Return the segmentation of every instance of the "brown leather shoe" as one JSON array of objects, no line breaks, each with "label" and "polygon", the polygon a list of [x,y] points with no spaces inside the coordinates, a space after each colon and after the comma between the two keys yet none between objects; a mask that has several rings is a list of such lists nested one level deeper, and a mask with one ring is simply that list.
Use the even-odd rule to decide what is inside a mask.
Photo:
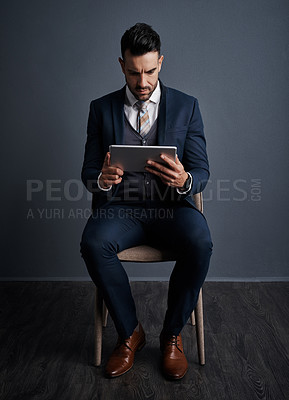
[{"label": "brown leather shoe", "polygon": [[183,346],[182,342],[181,335],[177,336],[173,335],[165,337],[165,336],[161,334],[160,339],[160,343],[162,354],[162,367],[164,374],[167,378],[176,380],[182,378],[186,373],[188,368],[188,364],[185,356],[183,350]]},{"label": "brown leather shoe", "polygon": [[110,378],[121,376],[132,368],[134,361],[135,352],[142,349],[145,344],[145,334],[142,327],[140,323],[139,324],[138,331],[135,330],[131,336],[128,339],[122,340],[119,338],[115,348],[106,366],[105,371],[106,376]]}]

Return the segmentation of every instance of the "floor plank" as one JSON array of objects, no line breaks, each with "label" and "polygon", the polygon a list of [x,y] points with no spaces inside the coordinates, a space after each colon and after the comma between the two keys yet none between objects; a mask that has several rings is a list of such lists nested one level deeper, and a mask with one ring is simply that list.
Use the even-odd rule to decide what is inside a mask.
[{"label": "floor plank", "polygon": [[182,331],[185,351],[189,362],[189,372],[180,382],[171,382],[164,379],[160,371],[159,337],[166,306],[167,282],[133,282],[132,286],[139,317],[147,334],[147,346],[137,355],[134,368],[124,376],[110,380],[103,377],[103,367],[113,348],[117,337],[110,316],[103,337],[103,365],[99,368],[93,367],[93,327],[94,288],[91,282],[0,282],[0,400],[128,400],[132,399],[167,400],[173,399],[232,400],[284,400],[289,398],[289,282],[251,283],[207,282],[204,286],[206,365],[202,367],[198,363],[195,329],[188,323]]}]

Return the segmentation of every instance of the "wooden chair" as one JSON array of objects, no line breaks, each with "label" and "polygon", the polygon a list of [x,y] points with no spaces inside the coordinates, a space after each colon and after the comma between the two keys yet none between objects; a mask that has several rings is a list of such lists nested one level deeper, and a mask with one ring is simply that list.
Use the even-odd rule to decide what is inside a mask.
[{"label": "wooden chair", "polygon": [[[175,255],[166,250],[158,249],[146,245],[142,245],[123,250],[118,255],[119,260],[123,262],[133,262],[150,263],[170,261],[175,261],[176,259]],[[106,326],[107,322],[108,311],[100,294],[96,287],[95,325],[95,365],[98,366],[101,364],[102,338],[102,328]],[[205,359],[204,335],[203,316],[202,288],[201,289],[196,307],[191,316],[191,323],[196,326],[196,332],[197,342],[199,361],[200,365],[205,365]],[[194,197],[195,204],[199,211],[203,212],[203,205],[202,194],[198,192]]]}]

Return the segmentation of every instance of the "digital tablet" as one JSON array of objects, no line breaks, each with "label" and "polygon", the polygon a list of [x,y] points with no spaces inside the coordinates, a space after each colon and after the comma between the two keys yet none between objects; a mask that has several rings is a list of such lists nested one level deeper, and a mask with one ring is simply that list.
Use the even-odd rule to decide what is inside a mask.
[{"label": "digital tablet", "polygon": [[169,157],[174,161],[176,157],[177,148],[174,146],[145,146],[123,145],[111,145],[109,149],[111,156],[111,165],[116,166],[120,168],[124,171],[139,172],[145,172],[145,167],[148,160],[155,161],[164,164],[166,164],[160,157],[161,154],[165,155]]}]

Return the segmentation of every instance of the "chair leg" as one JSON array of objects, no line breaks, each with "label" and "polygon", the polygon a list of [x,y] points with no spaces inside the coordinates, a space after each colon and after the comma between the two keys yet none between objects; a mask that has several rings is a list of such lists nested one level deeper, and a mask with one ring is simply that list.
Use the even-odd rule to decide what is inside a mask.
[{"label": "chair leg", "polygon": [[103,313],[103,302],[102,298],[99,293],[98,289],[96,287],[95,296],[95,364],[96,366],[100,366],[101,362],[102,342],[102,335]]},{"label": "chair leg", "polygon": [[102,313],[103,317],[103,327],[106,327],[107,325],[108,314],[108,310],[103,300],[103,311],[102,309],[103,315]]},{"label": "chair leg", "polygon": [[195,313],[194,310],[191,314],[191,323],[194,327],[196,324],[195,317]]},{"label": "chair leg", "polygon": [[202,290],[201,288],[200,292],[199,297],[196,308],[195,309],[196,327],[197,341],[198,349],[199,361],[200,365],[205,365],[205,351],[204,336],[204,332],[203,311]]}]

